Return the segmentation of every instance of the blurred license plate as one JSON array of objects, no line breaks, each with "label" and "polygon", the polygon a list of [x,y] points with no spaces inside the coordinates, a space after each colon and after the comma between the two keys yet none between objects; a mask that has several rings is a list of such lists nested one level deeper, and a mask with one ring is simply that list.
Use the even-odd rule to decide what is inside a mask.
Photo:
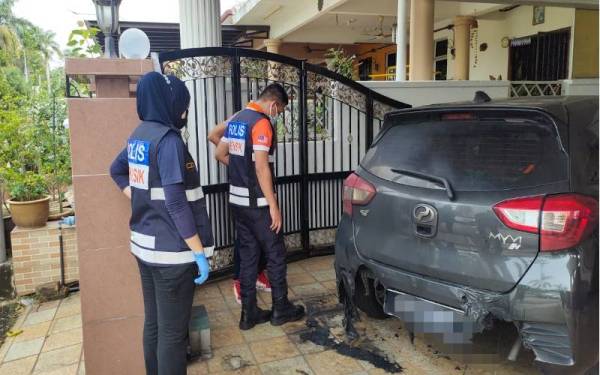
[{"label": "blurred license plate", "polygon": [[474,321],[468,318],[462,311],[414,296],[397,291],[391,290],[386,290],[384,310],[386,314],[395,316],[401,319],[405,324],[406,328],[414,333],[441,334],[445,342],[449,344],[453,343],[457,344],[470,342],[475,329],[475,325]]}]

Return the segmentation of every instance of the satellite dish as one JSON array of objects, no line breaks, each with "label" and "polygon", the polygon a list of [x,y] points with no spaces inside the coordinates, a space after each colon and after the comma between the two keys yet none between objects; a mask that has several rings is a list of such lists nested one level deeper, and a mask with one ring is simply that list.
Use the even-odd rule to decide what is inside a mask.
[{"label": "satellite dish", "polygon": [[118,45],[119,47],[119,52],[121,56],[127,59],[146,59],[150,51],[150,42],[148,36],[141,30],[137,28],[129,28],[121,34]]}]

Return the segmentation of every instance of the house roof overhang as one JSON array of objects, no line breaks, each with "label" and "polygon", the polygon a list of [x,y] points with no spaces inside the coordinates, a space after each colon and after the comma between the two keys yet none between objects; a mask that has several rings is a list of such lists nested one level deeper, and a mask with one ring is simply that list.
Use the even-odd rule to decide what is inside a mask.
[{"label": "house roof overhang", "polygon": [[[162,52],[180,49],[180,38],[179,23],[173,23],[139,22],[123,21],[119,23],[120,33],[130,28],[136,28],[140,29],[146,33],[150,41],[150,46],[151,52]],[[268,39],[270,26],[266,25],[221,25],[222,41],[222,46],[229,47],[238,47],[253,48],[253,39]],[[97,41],[104,49],[104,34],[100,31],[97,35]],[[86,27],[97,27],[97,20],[85,20]]]}]

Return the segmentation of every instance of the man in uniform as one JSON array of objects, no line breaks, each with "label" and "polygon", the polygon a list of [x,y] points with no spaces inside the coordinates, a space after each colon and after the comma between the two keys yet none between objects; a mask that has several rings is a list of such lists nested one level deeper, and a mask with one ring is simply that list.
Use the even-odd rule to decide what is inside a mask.
[{"label": "man in uniform", "polygon": [[[266,87],[256,102],[250,102],[248,106],[229,120],[225,134],[216,150],[216,159],[228,165],[229,189],[229,202],[231,206],[236,226],[241,264],[240,278],[242,301],[242,311],[239,327],[243,330],[251,329],[256,325],[270,320],[272,325],[278,326],[291,321],[296,321],[304,317],[304,307],[292,304],[287,297],[286,262],[286,251],[283,238],[281,215],[275,195],[273,162],[276,145],[276,119],[288,103],[288,96],[281,85],[271,84]],[[265,252],[272,295],[272,313],[257,307],[255,286],[261,249]]]},{"label": "man in uniform", "polygon": [[[240,264],[239,249],[239,241],[236,237],[234,244],[233,255],[234,270],[233,271],[233,291],[237,303],[241,304]],[[266,260],[264,252],[262,250],[259,262],[258,275],[256,285],[257,290],[260,290],[271,293],[271,285],[266,272]],[[216,125],[210,132],[207,138],[209,142],[213,143],[217,147],[221,139],[225,134],[225,133],[229,119]],[[238,114],[236,112],[232,117]]]}]

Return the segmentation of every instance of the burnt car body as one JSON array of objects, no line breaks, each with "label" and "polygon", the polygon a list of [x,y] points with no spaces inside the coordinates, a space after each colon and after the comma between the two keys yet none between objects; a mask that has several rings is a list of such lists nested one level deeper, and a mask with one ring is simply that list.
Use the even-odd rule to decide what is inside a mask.
[{"label": "burnt car body", "polygon": [[355,305],[372,317],[397,316],[406,322],[410,331],[444,333],[447,342],[485,330],[496,319],[514,322],[523,345],[535,353],[537,363],[545,370],[572,373],[585,371],[598,363],[598,97],[552,97],[435,105],[396,111],[385,116],[384,125],[357,169],[346,181],[344,187],[344,213],[338,226],[335,248],[335,266],[341,302]]}]

